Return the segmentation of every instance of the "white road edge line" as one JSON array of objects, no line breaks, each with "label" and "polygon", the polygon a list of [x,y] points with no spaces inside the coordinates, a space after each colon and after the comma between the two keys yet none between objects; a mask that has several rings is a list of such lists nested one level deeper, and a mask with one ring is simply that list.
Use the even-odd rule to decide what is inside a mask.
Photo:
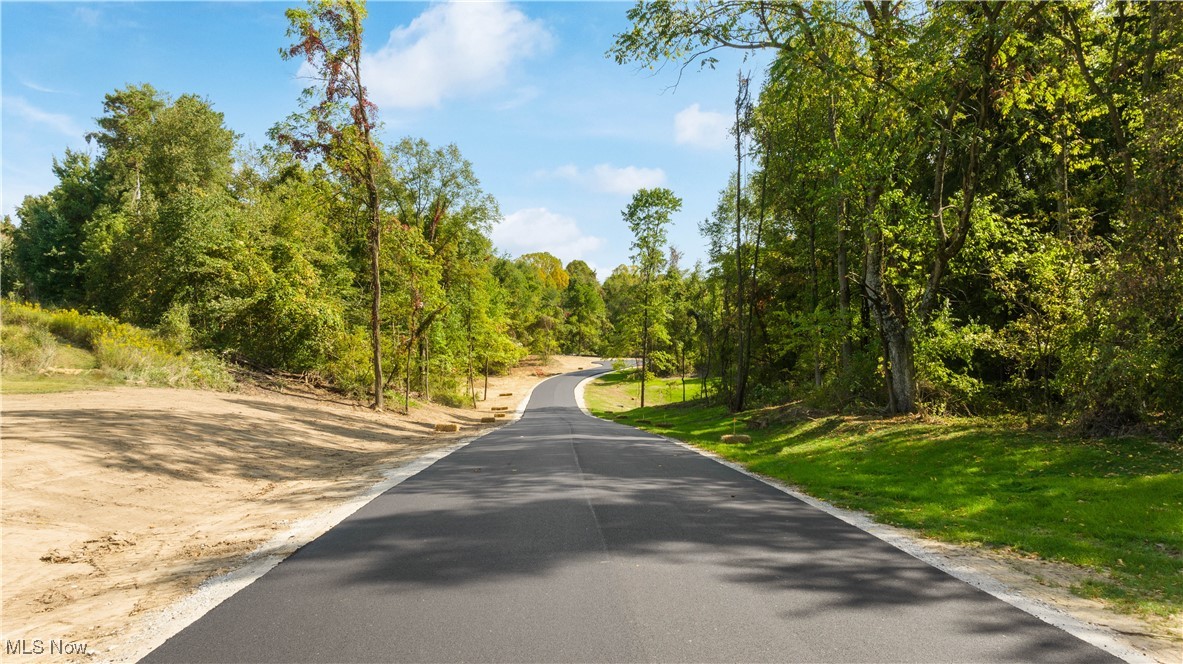
[{"label": "white road edge line", "polygon": [[[1122,642],[1113,630],[1085,622],[1060,609],[1025,595],[992,577],[926,549],[906,530],[876,522],[865,513],[840,508],[808,495],[793,487],[773,478],[762,476],[716,454],[667,436],[645,432],[690,450],[772,487],[862,530],[893,547],[1033,616],[1131,664],[1157,664],[1156,660]],[[585,387],[592,380],[606,374],[600,374],[581,381],[575,388],[576,401],[583,413],[592,416],[584,400]]]}]

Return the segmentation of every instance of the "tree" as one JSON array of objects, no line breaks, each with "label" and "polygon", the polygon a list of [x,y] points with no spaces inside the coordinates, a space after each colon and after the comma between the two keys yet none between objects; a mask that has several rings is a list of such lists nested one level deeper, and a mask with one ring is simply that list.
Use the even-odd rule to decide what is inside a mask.
[{"label": "tree", "polygon": [[27,278],[26,288],[39,300],[47,304],[76,305],[84,300],[85,256],[83,250],[84,226],[100,205],[104,191],[104,179],[88,154],[67,150],[62,160],[53,159],[53,171],[59,182],[46,195],[26,197],[16,212],[22,224],[14,233],[14,263]]},{"label": "tree", "polygon": [[665,248],[667,235],[666,228],[671,221],[671,215],[681,209],[682,201],[667,188],[639,189],[621,215],[634,235],[632,261],[637,265],[640,278],[641,350],[642,360],[640,405],[644,408],[651,332],[653,324],[662,325],[665,313],[663,296],[657,284],[666,260]]},{"label": "tree", "polygon": [[593,354],[600,351],[604,339],[609,333],[607,315],[601,287],[595,273],[583,260],[573,260],[567,264],[565,269],[569,276],[569,282],[562,295],[562,305],[564,316],[562,331],[562,347],[564,352],[575,354]]},{"label": "tree", "polygon": [[291,117],[271,130],[272,139],[290,147],[296,155],[303,157],[315,155],[344,178],[344,196],[351,199],[355,191],[362,192],[359,202],[365,213],[370,269],[371,306],[370,311],[371,358],[373,373],[374,408],[382,409],[384,404],[381,350],[381,281],[380,270],[382,215],[379,185],[384,164],[381,151],[373,134],[376,123],[377,107],[370,101],[362,76],[362,22],[366,15],[365,0],[310,0],[307,9],[289,9],[286,13],[289,23],[287,34],[296,43],[280,52],[285,59],[303,58],[316,73],[316,83],[302,93],[305,112]]},{"label": "tree", "polygon": [[13,258],[14,240],[17,229],[8,215],[4,215],[0,223],[0,296],[16,299],[25,288],[22,277]]}]

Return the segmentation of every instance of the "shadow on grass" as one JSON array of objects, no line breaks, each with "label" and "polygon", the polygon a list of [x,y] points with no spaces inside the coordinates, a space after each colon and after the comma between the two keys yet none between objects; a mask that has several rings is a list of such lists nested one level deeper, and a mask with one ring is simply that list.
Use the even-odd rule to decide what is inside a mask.
[{"label": "shadow on grass", "polygon": [[1090,568],[1101,579],[1090,594],[1101,594],[1133,611],[1166,615],[1183,609],[1183,533],[1177,516],[1183,512],[1183,448],[1143,438],[1079,439],[976,422],[925,423],[905,418],[804,418],[748,430],[741,419],[737,431],[753,436],[750,444],[724,445],[718,436],[731,432],[731,417],[723,408],[700,405],[691,409],[660,407],[628,411],[629,417],[670,422],[666,432],[744,464],[752,470],[799,486],[811,494],[845,507],[868,511],[881,521],[913,528],[948,541],[1009,547]]}]

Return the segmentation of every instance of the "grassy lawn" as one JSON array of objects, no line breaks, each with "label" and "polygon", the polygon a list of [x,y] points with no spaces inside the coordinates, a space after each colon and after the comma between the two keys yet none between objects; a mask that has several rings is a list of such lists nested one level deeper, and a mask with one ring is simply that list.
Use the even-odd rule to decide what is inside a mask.
[{"label": "grassy lawn", "polygon": [[[1183,611],[1183,448],[1143,438],[1084,439],[1023,430],[1021,425],[1001,420],[953,419],[936,423],[907,418],[865,418],[836,416],[810,419],[785,409],[752,411],[733,419],[723,407],[672,402],[661,389],[647,391],[647,407],[639,410],[631,399],[639,392],[639,383],[613,373],[588,385],[585,397],[591,411],[598,416],[615,419],[689,442],[838,505],[868,512],[881,522],[907,527],[945,541],[1008,548],[1096,571],[1098,580],[1073,588],[1080,595],[1105,598],[1123,610],[1166,617]],[[752,436],[751,444],[724,445],[718,439],[733,430]]]},{"label": "grassy lawn", "polygon": [[26,374],[4,375],[0,378],[0,394],[37,394],[96,389],[125,384],[125,382],[99,374],[87,373],[74,375],[68,374]]}]

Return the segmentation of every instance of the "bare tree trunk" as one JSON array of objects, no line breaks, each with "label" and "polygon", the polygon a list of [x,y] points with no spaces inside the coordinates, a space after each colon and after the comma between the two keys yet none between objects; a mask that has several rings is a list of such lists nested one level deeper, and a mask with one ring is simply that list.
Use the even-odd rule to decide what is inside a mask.
[{"label": "bare tree trunk", "polygon": [[747,81],[740,71],[736,104],[736,117],[735,128],[737,169],[736,190],[735,259],[736,264],[737,300],[736,304],[737,324],[736,385],[731,406],[733,412],[743,411],[745,405],[747,374],[748,369],[745,332],[746,330],[744,312],[745,305],[744,290],[745,271],[742,256],[742,155],[743,135],[742,116],[747,99]]},{"label": "bare tree trunk", "polygon": [[406,351],[405,385],[404,406],[404,414],[409,415],[409,397],[411,389],[412,352],[414,341],[414,315],[413,310],[408,316],[408,335]]},{"label": "bare tree trunk", "polygon": [[370,261],[372,298],[371,303],[371,328],[372,356],[374,387],[374,408],[381,411],[384,406],[384,397],[381,356],[380,317],[381,289],[379,261],[380,255],[380,234],[378,200],[376,185],[370,195],[370,203],[372,210],[370,237]]},{"label": "bare tree trunk", "polygon": [[473,346],[471,317],[467,320],[468,344],[467,368],[468,382],[472,404],[474,409],[477,407],[477,401],[475,393],[475,388],[473,364],[473,356],[474,350]]},{"label": "bare tree trunk", "polygon": [[681,344],[679,346],[679,352],[680,356],[679,360],[682,388],[682,402],[686,403],[686,363],[685,361],[686,357],[685,346]]},{"label": "bare tree trunk", "polygon": [[[842,336],[840,351],[840,368],[843,375],[849,371],[851,363],[852,347],[849,322],[850,300],[850,292],[846,248],[846,200],[844,195],[838,194],[835,207],[836,247],[836,266],[838,283],[840,328]],[[829,98],[829,127],[832,147],[836,154],[839,148],[837,132],[836,103],[835,97],[832,93]],[[835,192],[840,192],[840,176],[836,167],[832,174],[832,184]]]},{"label": "bare tree trunk", "polygon": [[646,283],[646,292],[643,317],[642,356],[641,371],[641,380],[640,403],[641,408],[645,407],[646,384],[647,378],[647,357],[649,330],[649,301],[648,286]]},{"label": "bare tree trunk", "polygon": [[876,187],[867,198],[868,222],[865,229],[866,253],[864,268],[864,286],[866,297],[880,333],[883,345],[885,380],[887,384],[889,410],[894,413],[909,413],[915,411],[915,373],[911,332],[903,300],[897,291],[883,280],[884,259],[882,231],[871,218],[878,203],[879,191]]},{"label": "bare tree trunk", "polygon": [[424,356],[423,367],[423,379],[424,397],[425,401],[430,401],[430,336],[425,334],[423,341]]},{"label": "bare tree trunk", "polygon": [[809,227],[809,249],[810,257],[809,272],[811,284],[811,307],[814,319],[813,330],[814,387],[822,387],[821,336],[820,325],[816,319],[819,303],[819,271],[817,267],[816,242],[816,228],[817,222],[816,218],[811,216]]}]

